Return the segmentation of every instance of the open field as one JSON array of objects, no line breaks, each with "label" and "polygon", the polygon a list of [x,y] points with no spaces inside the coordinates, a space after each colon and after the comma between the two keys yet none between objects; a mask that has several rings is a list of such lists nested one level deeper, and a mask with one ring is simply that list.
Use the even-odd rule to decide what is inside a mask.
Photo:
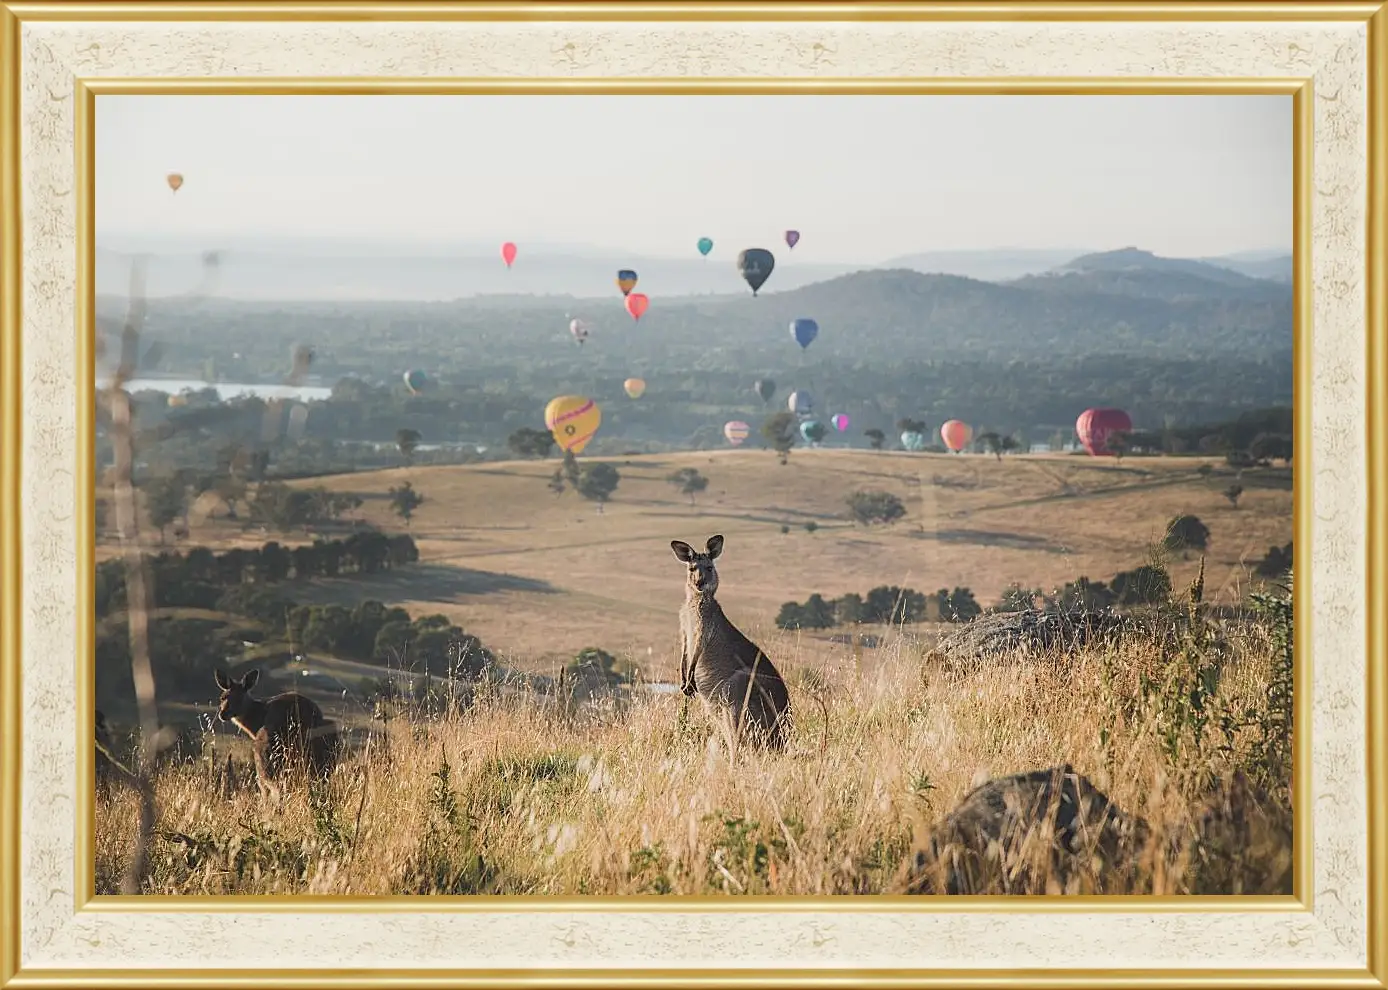
[{"label": "open field", "polygon": [[[715,532],[726,535],[720,598],[730,616],[780,660],[789,653],[801,662],[824,665],[847,652],[831,632],[784,634],[773,627],[780,604],[818,592],[829,598],[886,584],[926,591],[965,586],[987,607],[1012,583],[1050,590],[1083,575],[1101,582],[1147,561],[1148,547],[1177,513],[1194,513],[1211,529],[1205,584],[1211,601],[1235,601],[1247,588],[1252,563],[1292,538],[1291,471],[1277,467],[1245,471],[1238,480],[1246,491],[1235,509],[1220,495],[1236,478],[1221,460],[1162,457],[1099,459],[1060,455],[964,456],[801,448],[782,467],[769,451],[735,450],[607,459],[622,472],[619,487],[602,513],[570,492],[557,497],[545,487],[558,459],[374,471],[293,482],[363,497],[359,517],[393,533],[405,526],[392,512],[385,492],[407,480],[427,498],[408,528],[420,547],[419,563],[378,575],[289,583],[282,593],[300,603],[352,605],[367,598],[405,607],[413,615],[444,614],[519,669],[545,674],[590,645],[636,660],[647,680],[671,679],[677,666],[677,611],[683,597],[683,569],[668,549],[674,538],[698,544]],[[192,512],[190,537],[177,545],[257,546],[271,538],[290,545],[305,538],[208,518],[206,501]],[[902,498],[908,515],[891,526],[856,527],[848,520],[844,496],[860,488],[881,488]],[[693,506],[665,480],[683,466],[697,468],[710,481]],[[1175,587],[1188,582],[1199,564],[1195,554],[1168,562]],[[99,559],[119,552],[114,539],[98,546]]]}]

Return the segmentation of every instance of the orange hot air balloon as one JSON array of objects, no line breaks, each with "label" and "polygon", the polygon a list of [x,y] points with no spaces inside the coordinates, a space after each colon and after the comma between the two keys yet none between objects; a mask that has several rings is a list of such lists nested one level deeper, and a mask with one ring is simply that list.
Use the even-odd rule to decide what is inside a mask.
[{"label": "orange hot air balloon", "polygon": [[624,388],[629,397],[633,399],[640,398],[644,393],[646,389],[646,385],[645,381],[639,378],[629,378],[624,383]]},{"label": "orange hot air balloon", "polygon": [[593,400],[586,396],[557,396],[546,407],[544,420],[561,449],[576,455],[581,453],[598,429],[601,421],[600,409]]},{"label": "orange hot air balloon", "polygon": [[167,177],[167,182],[172,191],[175,193],[180,189],[184,181],[183,176],[179,173],[169,173]]},{"label": "orange hot air balloon", "polygon": [[742,444],[750,434],[750,426],[746,423],[742,421],[728,421],[724,427],[724,433],[725,437],[734,447]]},{"label": "orange hot air balloon", "polygon": [[649,299],[645,294],[639,293],[630,293],[625,300],[625,307],[634,320],[638,321],[647,310],[649,306]]},{"label": "orange hot air balloon", "polygon": [[942,425],[940,429],[942,439],[948,449],[956,453],[967,445],[972,436],[972,428],[967,424],[958,420],[949,420]]},{"label": "orange hot air balloon", "polygon": [[517,246],[511,242],[506,242],[501,247],[501,255],[507,267],[511,267],[517,255]]}]

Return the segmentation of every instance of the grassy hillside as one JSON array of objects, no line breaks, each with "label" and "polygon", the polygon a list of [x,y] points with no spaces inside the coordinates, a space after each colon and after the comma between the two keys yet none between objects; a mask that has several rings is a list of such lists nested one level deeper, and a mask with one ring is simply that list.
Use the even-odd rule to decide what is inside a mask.
[{"label": "grassy hillside", "polygon": [[[828,663],[846,650],[827,633],[779,634],[773,624],[780,604],[819,592],[830,598],[886,584],[925,590],[970,587],[982,604],[992,604],[1014,583],[1050,591],[1082,575],[1101,582],[1147,561],[1148,548],[1175,514],[1194,513],[1212,530],[1206,579],[1210,597],[1230,601],[1244,593],[1253,561],[1291,539],[1290,471],[1266,469],[1243,474],[1245,493],[1236,510],[1221,495],[1233,473],[1220,462],[1207,478],[1197,473],[1203,458],[1139,458],[1117,463],[1073,456],[961,456],[798,449],[783,467],[766,451],[727,451],[609,459],[622,472],[619,487],[602,514],[570,492],[556,497],[545,484],[558,465],[556,459],[366,472],[294,482],[361,496],[360,518],[393,532],[403,528],[385,493],[408,479],[426,500],[409,525],[420,551],[420,562],[389,573],[294,583],[288,595],[299,602],[350,604],[373,598],[421,614],[443,613],[522,669],[546,672],[590,645],[633,658],[654,680],[673,676],[683,572],[667,545],[674,538],[700,542],[715,532],[727,536],[721,597],[734,620],[808,664]],[[205,515],[218,504],[209,496],[193,509],[189,542],[219,548],[295,541],[293,534],[264,533]],[[860,488],[880,488],[901,497],[908,515],[892,526],[856,527],[847,518],[845,496]],[[693,506],[665,479],[684,466],[702,471],[710,485]],[[1198,562],[1176,558],[1169,563],[1176,585],[1189,580]],[[115,544],[102,542],[98,556],[115,554]]]}]

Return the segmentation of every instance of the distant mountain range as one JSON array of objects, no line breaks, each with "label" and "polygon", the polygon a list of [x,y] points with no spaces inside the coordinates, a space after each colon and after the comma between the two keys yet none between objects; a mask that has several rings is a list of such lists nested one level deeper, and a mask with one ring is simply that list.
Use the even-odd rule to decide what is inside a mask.
[{"label": "distant mountain range", "polygon": [[[225,299],[276,301],[444,301],[483,296],[595,297],[614,292],[617,269],[634,268],[641,278],[637,289],[656,299],[742,295],[748,291],[729,255],[690,259],[622,256],[604,249],[581,246],[544,246],[523,252],[512,269],[505,268],[494,248],[475,244],[417,245],[307,239],[288,241],[241,239],[219,243],[216,294]],[[1065,249],[1005,249],[912,254],[875,265],[805,263],[779,245],[768,245],[776,257],[776,268],[762,295],[778,295],[857,272],[903,270],[1025,287],[1045,292],[1071,292],[1087,286],[1139,295],[1176,292],[1180,276],[1197,280],[1185,284],[1194,295],[1207,294],[1210,285],[1222,285],[1236,295],[1292,280],[1291,254],[1256,252],[1202,259],[1163,258],[1135,248],[1099,253]],[[112,238],[97,241],[97,294],[123,296],[127,290],[131,252],[151,254],[146,291],[153,297],[185,294],[203,281],[203,251],[190,243]]]}]

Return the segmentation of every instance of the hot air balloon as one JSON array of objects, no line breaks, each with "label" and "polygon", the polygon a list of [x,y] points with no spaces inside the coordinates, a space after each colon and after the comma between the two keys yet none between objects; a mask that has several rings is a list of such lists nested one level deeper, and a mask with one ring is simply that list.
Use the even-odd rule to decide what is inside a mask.
[{"label": "hot air balloon", "polygon": [[800,426],[800,431],[805,440],[810,443],[819,443],[823,438],[826,431],[824,425],[817,420],[812,419],[801,422]]},{"label": "hot air balloon", "polygon": [[544,417],[546,425],[562,450],[578,455],[583,450],[597,430],[601,421],[600,409],[594,401],[586,397],[569,395],[556,397],[546,407]]},{"label": "hot air balloon", "polygon": [[741,445],[750,433],[750,428],[748,424],[742,421],[728,421],[724,427],[724,434],[729,443],[735,446]]},{"label": "hot air balloon", "polygon": [[784,237],[788,248],[793,249],[799,241],[801,234],[796,230],[786,230]]},{"label": "hot air balloon", "polygon": [[759,380],[755,383],[754,387],[764,403],[768,402],[774,394],[776,390],[776,384],[773,380],[764,378]]},{"label": "hot air balloon", "polygon": [[184,181],[182,174],[174,172],[167,175],[167,184],[175,194],[180,188]]},{"label": "hot air balloon", "polygon": [[790,324],[790,333],[800,346],[804,349],[815,339],[819,331],[818,322],[809,318],[798,318]]},{"label": "hot air balloon", "polygon": [[940,432],[943,442],[948,449],[956,453],[963,449],[969,442],[972,436],[972,428],[967,424],[961,421],[952,419],[941,425]]},{"label": "hot air balloon", "polygon": [[807,415],[813,410],[813,398],[807,391],[797,390],[788,397],[788,409],[797,415]]},{"label": "hot air balloon", "polygon": [[846,414],[841,413],[834,415],[831,419],[831,423],[838,432],[846,432],[850,424],[850,417]]},{"label": "hot air balloon", "polygon": [[617,271],[616,283],[624,296],[629,294],[636,285],[638,281],[638,275],[636,271],[627,269]]},{"label": "hot air balloon", "polygon": [[587,323],[580,319],[576,318],[571,321],[569,326],[570,332],[578,344],[581,347],[589,335],[589,328]]},{"label": "hot air balloon", "polygon": [[709,237],[701,237],[697,243],[697,249],[702,256],[707,257],[715,244]]},{"label": "hot air balloon", "polygon": [[750,248],[740,252],[737,258],[737,265],[739,272],[751,288],[754,296],[771,275],[775,265],[775,258],[769,251],[759,248]]},{"label": "hot air balloon", "polygon": [[1091,408],[1084,411],[1078,418],[1076,424],[1076,432],[1084,449],[1093,456],[1111,455],[1113,452],[1108,449],[1107,442],[1110,435],[1117,432],[1127,433],[1132,431],[1132,423],[1128,414],[1121,409],[1113,408]]},{"label": "hot air balloon", "polygon": [[412,370],[406,371],[403,376],[405,385],[411,394],[419,394],[426,382],[426,376],[421,370]]},{"label": "hot air balloon", "polygon": [[646,385],[645,381],[639,378],[629,378],[624,383],[624,389],[630,398],[637,399],[641,397],[646,389]]},{"label": "hot air balloon", "polygon": [[627,296],[625,302],[625,307],[634,320],[638,321],[647,310],[649,306],[649,299],[645,294],[639,293],[632,293]]},{"label": "hot air balloon", "polygon": [[922,433],[914,431],[906,431],[901,434],[900,438],[904,448],[909,451],[919,451],[924,449],[925,445],[925,438]]},{"label": "hot air balloon", "polygon": [[501,255],[508,269],[512,266],[517,254],[517,246],[511,242],[506,242],[501,247]]}]

